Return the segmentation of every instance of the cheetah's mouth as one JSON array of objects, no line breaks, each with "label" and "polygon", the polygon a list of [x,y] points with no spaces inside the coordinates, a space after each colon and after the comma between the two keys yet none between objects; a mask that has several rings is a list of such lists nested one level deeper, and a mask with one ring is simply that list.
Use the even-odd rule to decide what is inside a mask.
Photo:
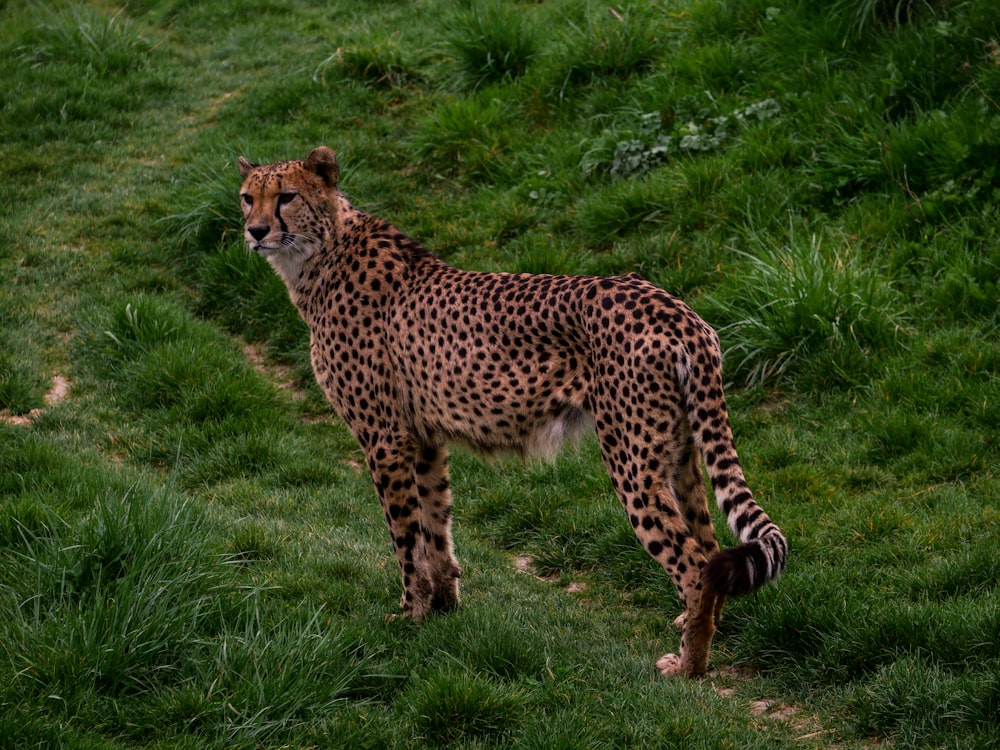
[{"label": "cheetah's mouth", "polygon": [[266,258],[278,254],[311,254],[318,240],[312,236],[286,233],[278,241],[268,240],[258,240],[254,238],[247,238],[247,244],[250,250]]},{"label": "cheetah's mouth", "polygon": [[276,243],[260,242],[247,243],[250,250],[257,253],[263,257],[266,257],[273,254],[279,250],[280,246]]}]

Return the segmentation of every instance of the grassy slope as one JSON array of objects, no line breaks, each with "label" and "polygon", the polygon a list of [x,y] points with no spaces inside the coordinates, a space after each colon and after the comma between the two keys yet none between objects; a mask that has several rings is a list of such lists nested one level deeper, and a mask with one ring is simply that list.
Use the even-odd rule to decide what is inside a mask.
[{"label": "grassy slope", "polygon": [[[0,424],[0,670],[0,744],[117,747],[393,746],[413,742],[549,747],[859,745],[886,738],[897,746],[994,747],[1000,698],[998,559],[998,158],[1000,146],[1000,30],[987,2],[912,4],[913,20],[900,28],[857,3],[721,2],[607,5],[570,0],[496,5],[435,2],[307,3],[143,1],[121,10],[108,4],[0,5],[3,113],[0,278],[0,407],[20,416],[40,407],[56,374],[73,383],[70,398],[37,414],[30,427]],[[674,593],[634,542],[590,443],[552,466],[492,465],[460,453],[454,463],[466,605],[419,628],[393,619],[398,579],[360,456],[309,382],[303,330],[269,269],[240,249],[234,158],[296,158],[321,142],[338,149],[345,191],[463,267],[604,274],[636,270],[690,300],[723,334],[739,446],[753,487],[792,541],[791,569],[780,583],[730,607],[713,656],[722,674],[699,684],[661,681],[650,664],[676,646]],[[512,554],[531,555],[542,580],[515,571]],[[267,370],[252,365],[245,343],[266,352]]]}]

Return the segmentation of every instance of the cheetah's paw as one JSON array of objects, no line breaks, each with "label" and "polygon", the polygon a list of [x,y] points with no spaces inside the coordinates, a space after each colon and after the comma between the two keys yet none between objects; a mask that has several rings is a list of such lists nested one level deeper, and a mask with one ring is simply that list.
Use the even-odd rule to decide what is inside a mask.
[{"label": "cheetah's paw", "polygon": [[656,667],[661,674],[668,677],[678,676],[682,676],[683,672],[681,658],[676,654],[666,654],[656,661]]}]

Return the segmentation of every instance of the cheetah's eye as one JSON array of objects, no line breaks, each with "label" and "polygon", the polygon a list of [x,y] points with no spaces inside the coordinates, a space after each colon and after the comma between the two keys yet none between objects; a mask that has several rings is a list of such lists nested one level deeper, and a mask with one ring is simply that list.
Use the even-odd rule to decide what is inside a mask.
[{"label": "cheetah's eye", "polygon": [[244,204],[248,207],[252,207],[253,203],[253,197],[245,192],[241,197]]},{"label": "cheetah's eye", "polygon": [[293,192],[286,192],[280,194],[278,198],[278,205],[283,206],[288,204],[294,200],[297,196],[297,193]]}]

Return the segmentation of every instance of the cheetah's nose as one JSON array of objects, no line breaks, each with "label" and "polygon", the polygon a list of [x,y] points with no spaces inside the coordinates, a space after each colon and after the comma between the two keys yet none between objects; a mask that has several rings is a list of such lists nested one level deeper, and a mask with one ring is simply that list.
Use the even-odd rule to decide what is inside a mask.
[{"label": "cheetah's nose", "polygon": [[246,227],[248,232],[256,241],[260,242],[266,237],[270,230],[269,225],[254,225]]}]

